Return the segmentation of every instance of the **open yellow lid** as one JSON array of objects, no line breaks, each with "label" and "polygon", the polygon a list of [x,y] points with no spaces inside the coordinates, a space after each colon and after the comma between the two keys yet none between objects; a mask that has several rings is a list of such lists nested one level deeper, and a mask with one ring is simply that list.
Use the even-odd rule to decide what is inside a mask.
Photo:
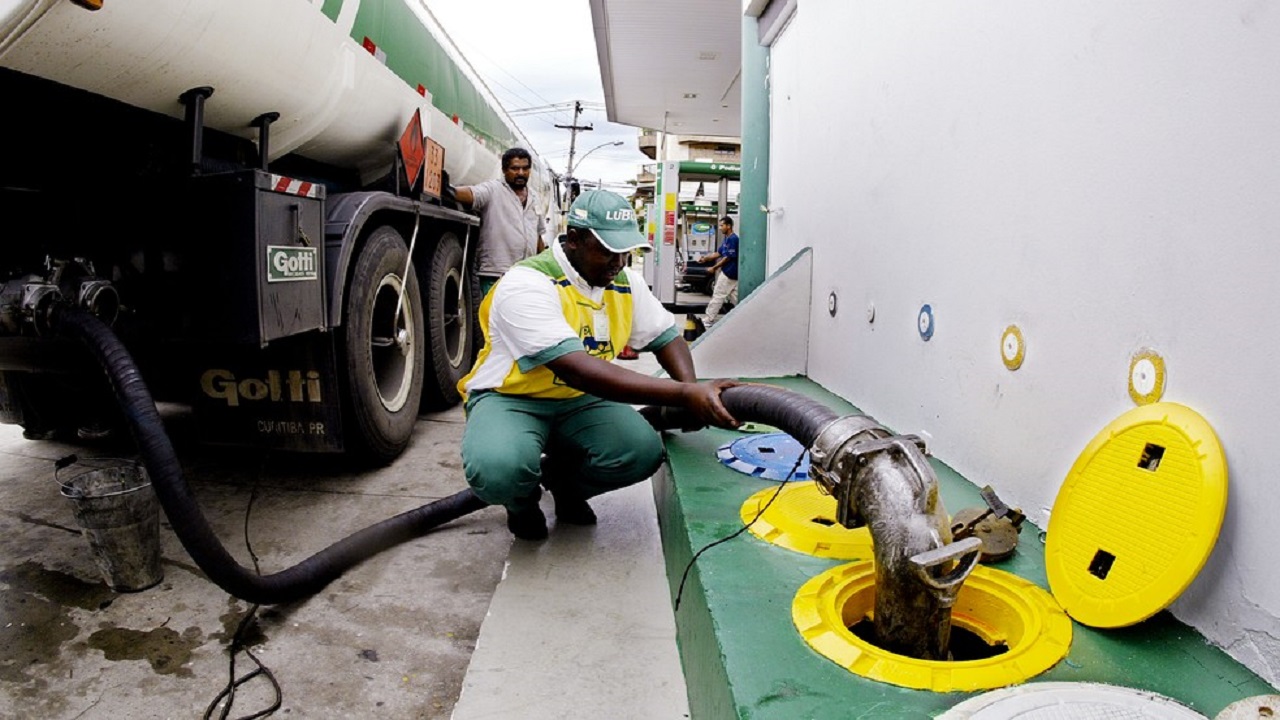
[{"label": "open yellow lid", "polygon": [[1221,528],[1227,501],[1227,465],[1221,445],[1207,421],[1189,407],[1160,401],[1125,412],[1091,440],[1072,467],[1056,499],[1048,524],[1045,556],[1048,579],[1053,594],[1073,619],[1093,627],[1122,627],[1142,621],[1168,606],[1188,587],[1207,560]]},{"label": "open yellow lid", "polygon": [[779,487],[766,488],[752,495],[740,508],[740,516],[753,534],[768,542],[798,552],[816,556],[841,559],[869,559],[874,557],[869,527],[846,529],[836,521],[837,501],[825,493],[812,480]]}]

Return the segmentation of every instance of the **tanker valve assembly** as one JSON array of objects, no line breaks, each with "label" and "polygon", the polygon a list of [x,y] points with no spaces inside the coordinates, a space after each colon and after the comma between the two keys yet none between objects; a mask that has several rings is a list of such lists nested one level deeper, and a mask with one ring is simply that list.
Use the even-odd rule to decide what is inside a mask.
[{"label": "tanker valve assembly", "polygon": [[30,273],[13,278],[0,285],[0,333],[12,335],[32,333],[42,337],[54,334],[54,311],[64,307],[75,306],[98,318],[109,326],[115,323],[120,309],[119,294],[112,283],[97,276],[90,261],[80,258],[68,260],[46,258],[43,274]]}]

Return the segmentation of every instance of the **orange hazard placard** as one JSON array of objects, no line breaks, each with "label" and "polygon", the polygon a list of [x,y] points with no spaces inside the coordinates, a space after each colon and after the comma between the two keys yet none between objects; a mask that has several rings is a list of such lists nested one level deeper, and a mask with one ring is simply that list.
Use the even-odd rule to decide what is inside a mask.
[{"label": "orange hazard placard", "polygon": [[430,138],[426,138],[425,169],[423,184],[423,193],[437,199],[441,197],[442,191],[442,177],[444,164],[445,150],[442,145]]},{"label": "orange hazard placard", "polygon": [[423,138],[421,115],[419,110],[415,110],[398,143],[400,154],[403,161],[407,180],[409,188],[415,184],[424,164],[425,149]]}]

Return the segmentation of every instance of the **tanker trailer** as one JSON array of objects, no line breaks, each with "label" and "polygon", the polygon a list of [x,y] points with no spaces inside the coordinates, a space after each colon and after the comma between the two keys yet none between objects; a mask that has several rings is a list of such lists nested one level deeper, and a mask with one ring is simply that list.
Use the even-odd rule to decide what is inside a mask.
[{"label": "tanker trailer", "polygon": [[[0,88],[7,108],[0,116],[0,218],[0,422],[22,424],[27,437],[92,436],[109,429],[119,412],[102,378],[81,348],[59,331],[60,310],[79,306],[103,319],[120,339],[157,400],[190,405],[202,441],[311,452],[353,452],[377,462],[390,462],[407,446],[420,407],[446,407],[459,401],[454,385],[475,357],[477,285],[470,270],[478,220],[450,201],[448,187],[498,177],[500,152],[521,142],[518,131],[472,77],[420,0],[2,0],[0,4]],[[533,185],[550,219],[553,188],[547,167],[536,157]]]}]

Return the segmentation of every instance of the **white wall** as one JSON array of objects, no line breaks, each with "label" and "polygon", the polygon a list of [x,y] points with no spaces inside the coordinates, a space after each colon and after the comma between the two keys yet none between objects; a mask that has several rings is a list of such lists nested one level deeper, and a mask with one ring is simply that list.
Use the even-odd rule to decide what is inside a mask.
[{"label": "white wall", "polygon": [[810,332],[810,303],[813,267],[811,250],[806,249],[789,259],[749,296],[741,299],[735,307],[692,344],[692,352],[699,377],[754,378],[806,375]]},{"label": "white wall", "polygon": [[[805,1],[772,50],[770,207],[769,270],[805,246],[814,246],[809,375],[898,431],[928,433],[934,452],[979,485],[987,483],[1042,525],[1064,476],[1090,437],[1134,404],[1126,392],[1130,355],[1146,346],[1157,350],[1169,365],[1165,399],[1189,405],[1210,420],[1225,446],[1231,473],[1229,509],[1216,551],[1174,612],[1270,681],[1280,682],[1280,573],[1276,572],[1273,523],[1279,515],[1280,410],[1273,385],[1280,349],[1273,313],[1280,301],[1280,3],[1238,0],[881,2]],[[998,352],[1001,333],[1011,322],[1020,325],[1027,342],[1026,362],[1016,373],[1005,369]],[[933,306],[937,330],[929,343],[917,335],[916,315],[924,302]],[[838,292],[841,310],[834,319],[825,312],[830,290]]]}]

